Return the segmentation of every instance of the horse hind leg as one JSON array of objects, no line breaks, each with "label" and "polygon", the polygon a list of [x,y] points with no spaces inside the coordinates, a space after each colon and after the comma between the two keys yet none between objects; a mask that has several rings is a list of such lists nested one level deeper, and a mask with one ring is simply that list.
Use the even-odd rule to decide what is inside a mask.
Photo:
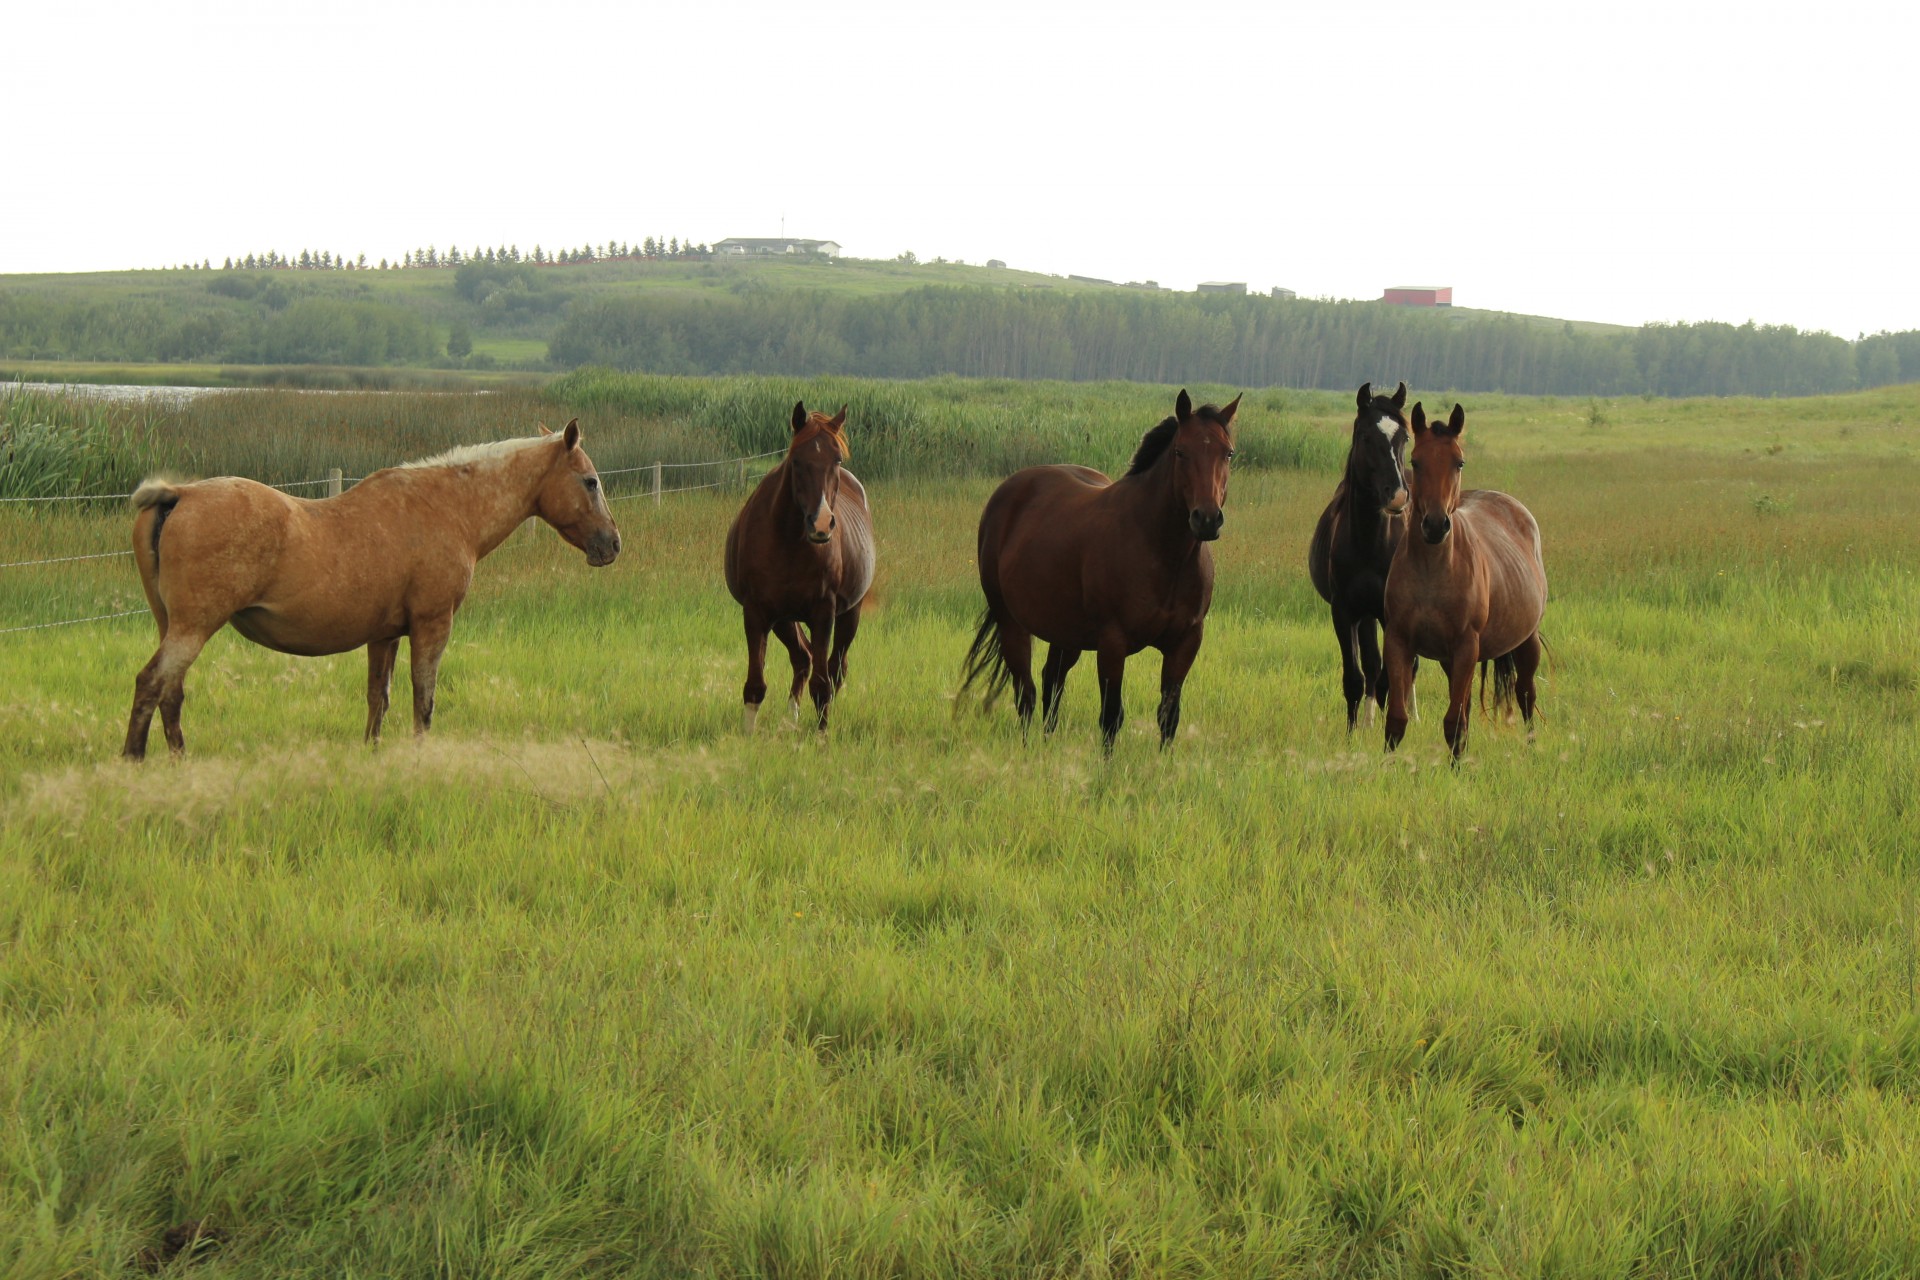
[{"label": "horse hind leg", "polygon": [[743,731],[750,734],[754,731],[758,712],[765,696],[766,686],[764,667],[767,641],[770,625],[761,617],[749,609],[744,615],[744,630],[747,647],[748,667],[746,679],[743,686]]},{"label": "horse hind leg", "polygon": [[[1377,712],[1386,705],[1387,682],[1379,644],[1378,627],[1374,619],[1361,616],[1354,626],[1357,644],[1361,681],[1360,701],[1365,704],[1368,730],[1373,728]],[[1349,730],[1355,726],[1350,693]]]},{"label": "horse hind leg", "polygon": [[1056,728],[1063,699],[1065,682],[1069,673],[1081,657],[1082,651],[1076,647],[1055,643],[1050,645],[1047,659],[1043,667],[1042,678],[1043,730],[1050,735]]},{"label": "horse hind leg", "polygon": [[999,635],[1000,652],[1011,683],[1017,716],[1024,736],[1030,726],[1037,700],[1037,690],[1031,671],[1032,637],[1031,633],[1011,625],[1003,625]]},{"label": "horse hind leg", "polygon": [[123,756],[130,760],[144,760],[154,712],[159,710],[165,736],[173,755],[183,755],[185,746],[180,724],[186,672],[203,648],[210,634],[172,626],[153,656],[137,677],[135,694]]},{"label": "horse hind leg", "polygon": [[1534,632],[1512,653],[1516,668],[1514,680],[1516,698],[1524,724],[1530,737],[1534,728],[1534,714],[1537,698],[1535,676],[1542,657],[1542,642],[1539,632]]}]

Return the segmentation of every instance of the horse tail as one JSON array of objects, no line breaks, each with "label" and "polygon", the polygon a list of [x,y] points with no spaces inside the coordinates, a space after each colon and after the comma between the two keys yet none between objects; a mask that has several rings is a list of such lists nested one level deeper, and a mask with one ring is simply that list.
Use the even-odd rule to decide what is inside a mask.
[{"label": "horse tail", "polygon": [[159,477],[149,477],[138,485],[131,496],[133,506],[137,513],[143,513],[151,509],[154,513],[148,537],[152,566],[158,571],[160,538],[163,525],[181,498],[181,493],[175,483]]},{"label": "horse tail", "polygon": [[1517,662],[1510,653],[1480,664],[1480,691],[1482,712],[1487,712],[1486,684],[1488,667],[1492,667],[1494,679],[1492,713],[1497,714],[1512,707],[1514,703],[1517,680]]},{"label": "horse tail", "polygon": [[983,706],[989,709],[999,695],[1010,685],[1012,673],[1005,660],[1000,643],[1001,628],[992,608],[988,607],[983,613],[976,633],[963,664],[964,675],[959,697],[955,699],[954,712],[958,716],[965,694],[984,676]]}]

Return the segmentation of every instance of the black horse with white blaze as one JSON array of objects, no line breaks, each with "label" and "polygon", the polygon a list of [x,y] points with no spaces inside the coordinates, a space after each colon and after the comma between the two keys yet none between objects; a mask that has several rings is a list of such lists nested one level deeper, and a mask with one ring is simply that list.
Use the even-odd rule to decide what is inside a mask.
[{"label": "black horse with white blaze", "polygon": [[1328,602],[1341,651],[1348,729],[1355,727],[1361,702],[1370,701],[1369,712],[1386,704],[1387,684],[1380,653],[1379,628],[1384,620],[1384,586],[1395,551],[1406,532],[1408,492],[1403,458],[1410,432],[1403,411],[1408,391],[1403,381],[1392,396],[1374,395],[1370,383],[1357,390],[1357,408],[1344,475],[1316,526],[1309,552],[1309,570],[1317,592]]}]

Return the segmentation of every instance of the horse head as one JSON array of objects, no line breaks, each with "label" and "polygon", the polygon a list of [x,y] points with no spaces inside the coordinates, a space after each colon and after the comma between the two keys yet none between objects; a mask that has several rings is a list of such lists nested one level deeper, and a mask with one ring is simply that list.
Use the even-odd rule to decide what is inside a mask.
[{"label": "horse head", "polygon": [[818,545],[829,542],[837,522],[834,510],[839,498],[841,467],[850,455],[844,433],[847,410],[845,406],[833,418],[818,412],[809,413],[802,402],[796,402],[792,416],[793,434],[786,460],[789,487],[796,510],[801,514],[808,540]]},{"label": "horse head", "polygon": [[[585,552],[590,566],[599,567],[609,564],[619,555],[621,540],[593,464],[579,444],[581,433],[576,419],[569,421],[561,435],[553,438],[554,458],[535,493],[535,514],[555,528],[568,543]],[[553,436],[543,425],[542,435]]]},{"label": "horse head", "polygon": [[1200,541],[1218,540],[1223,525],[1230,461],[1234,455],[1232,426],[1241,396],[1222,408],[1209,404],[1195,410],[1185,389],[1178,393],[1171,445],[1174,488],[1194,538]]},{"label": "horse head", "polygon": [[1447,421],[1428,424],[1421,404],[1416,403],[1411,412],[1411,430],[1413,435],[1411,517],[1418,521],[1424,541],[1431,545],[1440,545],[1451,532],[1452,516],[1460,498],[1464,458],[1461,442],[1465,424],[1464,408],[1456,403]]},{"label": "horse head", "polygon": [[1374,395],[1370,383],[1359,387],[1346,475],[1350,490],[1376,506],[1384,516],[1396,516],[1405,511],[1409,499],[1403,464],[1404,452],[1408,437],[1408,425],[1402,414],[1408,391],[1403,380],[1392,396]]}]

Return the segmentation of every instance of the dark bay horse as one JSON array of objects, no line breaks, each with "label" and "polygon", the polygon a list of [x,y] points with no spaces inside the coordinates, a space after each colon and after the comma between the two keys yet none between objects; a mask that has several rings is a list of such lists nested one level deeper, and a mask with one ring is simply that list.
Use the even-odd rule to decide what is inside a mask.
[{"label": "dark bay horse", "polygon": [[139,676],[123,755],[143,759],[156,707],[172,752],[184,751],[180,720],[186,672],[211,636],[228,624],[251,641],[284,653],[315,657],[367,646],[369,662],[367,740],[378,740],[400,639],[409,637],[415,733],[426,733],[432,718],[438,666],[477,563],[531,516],[548,521],[596,567],[613,562],[621,541],[574,420],[563,433],[471,446],[373,474],[336,498],[302,499],[250,480],[228,476],[179,485],[149,478],[134,493],[133,555],[162,642]]},{"label": "dark bay horse", "polygon": [[847,657],[874,574],[875,551],[865,489],[846,467],[845,407],[834,417],[806,411],[803,401],[794,405],[790,446],[782,462],[762,478],[727,531],[724,568],[728,590],[742,607],[748,652],[748,673],[744,688],[744,727],[751,732],[766,691],[764,664],[769,630],[788,648],[794,674],[789,697],[797,718],[801,688],[810,688],[822,731],[826,728],[829,703],[846,678]]},{"label": "dark bay horse", "polygon": [[1030,652],[1035,636],[1051,644],[1043,672],[1046,731],[1055,728],[1066,677],[1085,649],[1097,652],[1103,746],[1109,752],[1123,720],[1121,689],[1126,658],[1150,645],[1163,653],[1159,726],[1163,748],[1179,723],[1181,687],[1200,647],[1214,581],[1209,543],[1220,536],[1239,397],[1223,408],[1207,405],[1196,411],[1182,389],[1173,415],[1145,434],[1125,474],[1117,482],[1090,468],[1070,465],[1038,466],[1015,473],[994,492],[983,512],[978,532],[978,565],[987,605],[966,660],[963,692],[984,676],[988,705],[1010,682],[1023,729],[1030,723],[1035,701]]},{"label": "dark bay horse", "polygon": [[1538,525],[1526,508],[1507,494],[1489,490],[1462,491],[1464,409],[1456,403],[1448,420],[1428,425],[1418,403],[1412,411],[1411,529],[1393,560],[1385,588],[1386,620],[1385,657],[1389,686],[1385,747],[1392,751],[1404,736],[1415,654],[1440,661],[1449,676],[1449,703],[1443,729],[1456,761],[1465,750],[1475,664],[1494,664],[1496,708],[1513,696],[1530,728],[1536,699],[1534,679],[1543,648],[1539,630],[1548,594]]},{"label": "dark bay horse", "polygon": [[1394,554],[1405,533],[1408,496],[1403,461],[1409,431],[1402,413],[1408,391],[1403,381],[1391,397],[1373,395],[1370,384],[1363,384],[1357,392],[1357,407],[1344,474],[1315,529],[1309,551],[1309,573],[1320,596],[1329,603],[1341,655],[1348,730],[1354,730],[1362,701],[1367,703],[1370,724],[1375,707],[1386,705],[1387,686],[1380,654],[1377,628],[1384,617],[1385,582]]}]

